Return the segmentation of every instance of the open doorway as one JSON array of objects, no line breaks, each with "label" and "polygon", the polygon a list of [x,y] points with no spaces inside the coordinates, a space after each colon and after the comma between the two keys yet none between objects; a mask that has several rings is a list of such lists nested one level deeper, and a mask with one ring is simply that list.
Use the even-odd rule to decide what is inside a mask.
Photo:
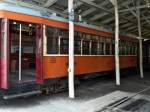
[{"label": "open doorway", "polygon": [[10,63],[9,67],[10,69],[10,73],[9,77],[10,85],[21,83],[31,82],[36,80],[36,26],[35,24],[22,22],[16,21],[10,21],[9,23],[10,41]]}]

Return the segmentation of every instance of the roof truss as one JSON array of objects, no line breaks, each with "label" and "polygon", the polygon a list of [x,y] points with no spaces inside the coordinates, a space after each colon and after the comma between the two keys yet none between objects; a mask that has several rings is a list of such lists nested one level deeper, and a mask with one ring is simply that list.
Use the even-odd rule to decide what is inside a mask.
[{"label": "roof truss", "polygon": [[[136,4],[137,0],[122,0],[118,0],[119,9],[120,21],[120,27],[121,31],[128,33],[129,32],[134,34],[137,35],[137,14],[136,10],[139,9],[140,9],[141,13],[141,22],[142,32],[142,36],[147,38],[150,34],[150,14],[148,9],[147,11],[147,6],[144,0],[138,0],[140,2],[140,6]],[[113,24],[115,23],[114,16],[114,9],[113,4],[109,1],[111,0],[75,0],[75,5],[74,10],[75,8],[75,13],[79,14],[82,16],[83,20],[85,20],[89,22],[95,23],[98,25],[102,25],[114,28],[115,25]],[[66,5],[67,0],[30,0],[32,4],[38,5],[41,7],[47,8],[47,10],[55,10],[56,13],[59,9],[56,8],[59,7],[66,7],[62,12],[58,12],[64,14],[64,15],[59,14],[59,15],[67,17],[67,11],[68,13],[67,7],[67,3]],[[30,3],[26,0],[19,0],[22,1]],[[77,11],[79,12],[76,12]]]}]

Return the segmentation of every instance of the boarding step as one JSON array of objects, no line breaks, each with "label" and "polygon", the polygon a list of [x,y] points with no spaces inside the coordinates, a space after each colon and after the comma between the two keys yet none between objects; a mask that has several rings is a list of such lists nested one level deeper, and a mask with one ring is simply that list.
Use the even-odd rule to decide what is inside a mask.
[{"label": "boarding step", "polygon": [[3,98],[4,99],[6,100],[11,99],[23,97],[26,97],[40,94],[43,92],[39,90],[35,90],[37,91],[32,91],[24,93],[13,94],[9,95],[4,95]]},{"label": "boarding step", "polygon": [[24,93],[32,91],[40,90],[40,85],[39,85],[35,83],[23,83],[25,84],[20,84],[10,87],[9,88],[6,92],[7,94],[8,95],[22,93]]}]

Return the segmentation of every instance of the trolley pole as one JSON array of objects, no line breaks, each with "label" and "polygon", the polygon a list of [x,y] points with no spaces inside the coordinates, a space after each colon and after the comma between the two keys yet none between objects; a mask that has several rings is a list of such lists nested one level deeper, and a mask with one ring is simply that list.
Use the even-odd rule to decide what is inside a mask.
[{"label": "trolley pole", "polygon": [[116,75],[116,85],[120,85],[120,69],[119,54],[119,18],[118,5],[118,1],[116,0],[110,0],[114,6],[115,12],[115,61]]},{"label": "trolley pole", "polygon": [[[144,78],[143,69],[143,57],[142,44],[142,38],[141,27],[140,14],[140,9],[137,9],[137,13],[138,17],[137,20],[138,18],[138,26],[139,40],[139,62],[140,66],[139,64],[140,70],[140,74],[141,78]],[[139,3],[140,2],[136,3],[139,4]]]},{"label": "trolley pole", "polygon": [[69,96],[70,98],[74,98],[75,97],[74,88],[74,9],[73,4],[74,0],[68,0],[68,6],[69,20],[69,69],[68,67],[69,79],[68,77],[69,81]]}]

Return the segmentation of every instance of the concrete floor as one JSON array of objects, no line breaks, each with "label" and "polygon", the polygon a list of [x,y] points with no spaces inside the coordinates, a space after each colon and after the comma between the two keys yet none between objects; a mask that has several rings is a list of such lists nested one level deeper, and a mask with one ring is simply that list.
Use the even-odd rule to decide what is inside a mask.
[{"label": "concrete floor", "polygon": [[[93,112],[91,111],[90,110],[90,103],[88,107],[87,103],[91,101],[102,97],[108,94],[110,94],[119,90],[119,91],[131,93],[135,93],[147,87],[148,86],[150,86],[150,76],[148,72],[146,73],[145,74],[145,78],[143,79],[141,79],[139,75],[134,74],[130,75],[125,75],[121,77],[121,86],[116,86],[115,83],[115,78],[111,75],[104,76],[94,79],[90,79],[82,82],[76,89],[76,98],[73,100],[68,98],[68,92],[64,92],[56,94],[53,94],[48,96],[44,95],[31,97],[6,101],[1,101],[0,104],[0,112],[86,112],[82,110],[89,110],[89,112]],[[150,95],[150,89],[149,91],[142,93],[145,95]],[[101,103],[105,102],[105,100],[99,100],[100,104]]]}]

